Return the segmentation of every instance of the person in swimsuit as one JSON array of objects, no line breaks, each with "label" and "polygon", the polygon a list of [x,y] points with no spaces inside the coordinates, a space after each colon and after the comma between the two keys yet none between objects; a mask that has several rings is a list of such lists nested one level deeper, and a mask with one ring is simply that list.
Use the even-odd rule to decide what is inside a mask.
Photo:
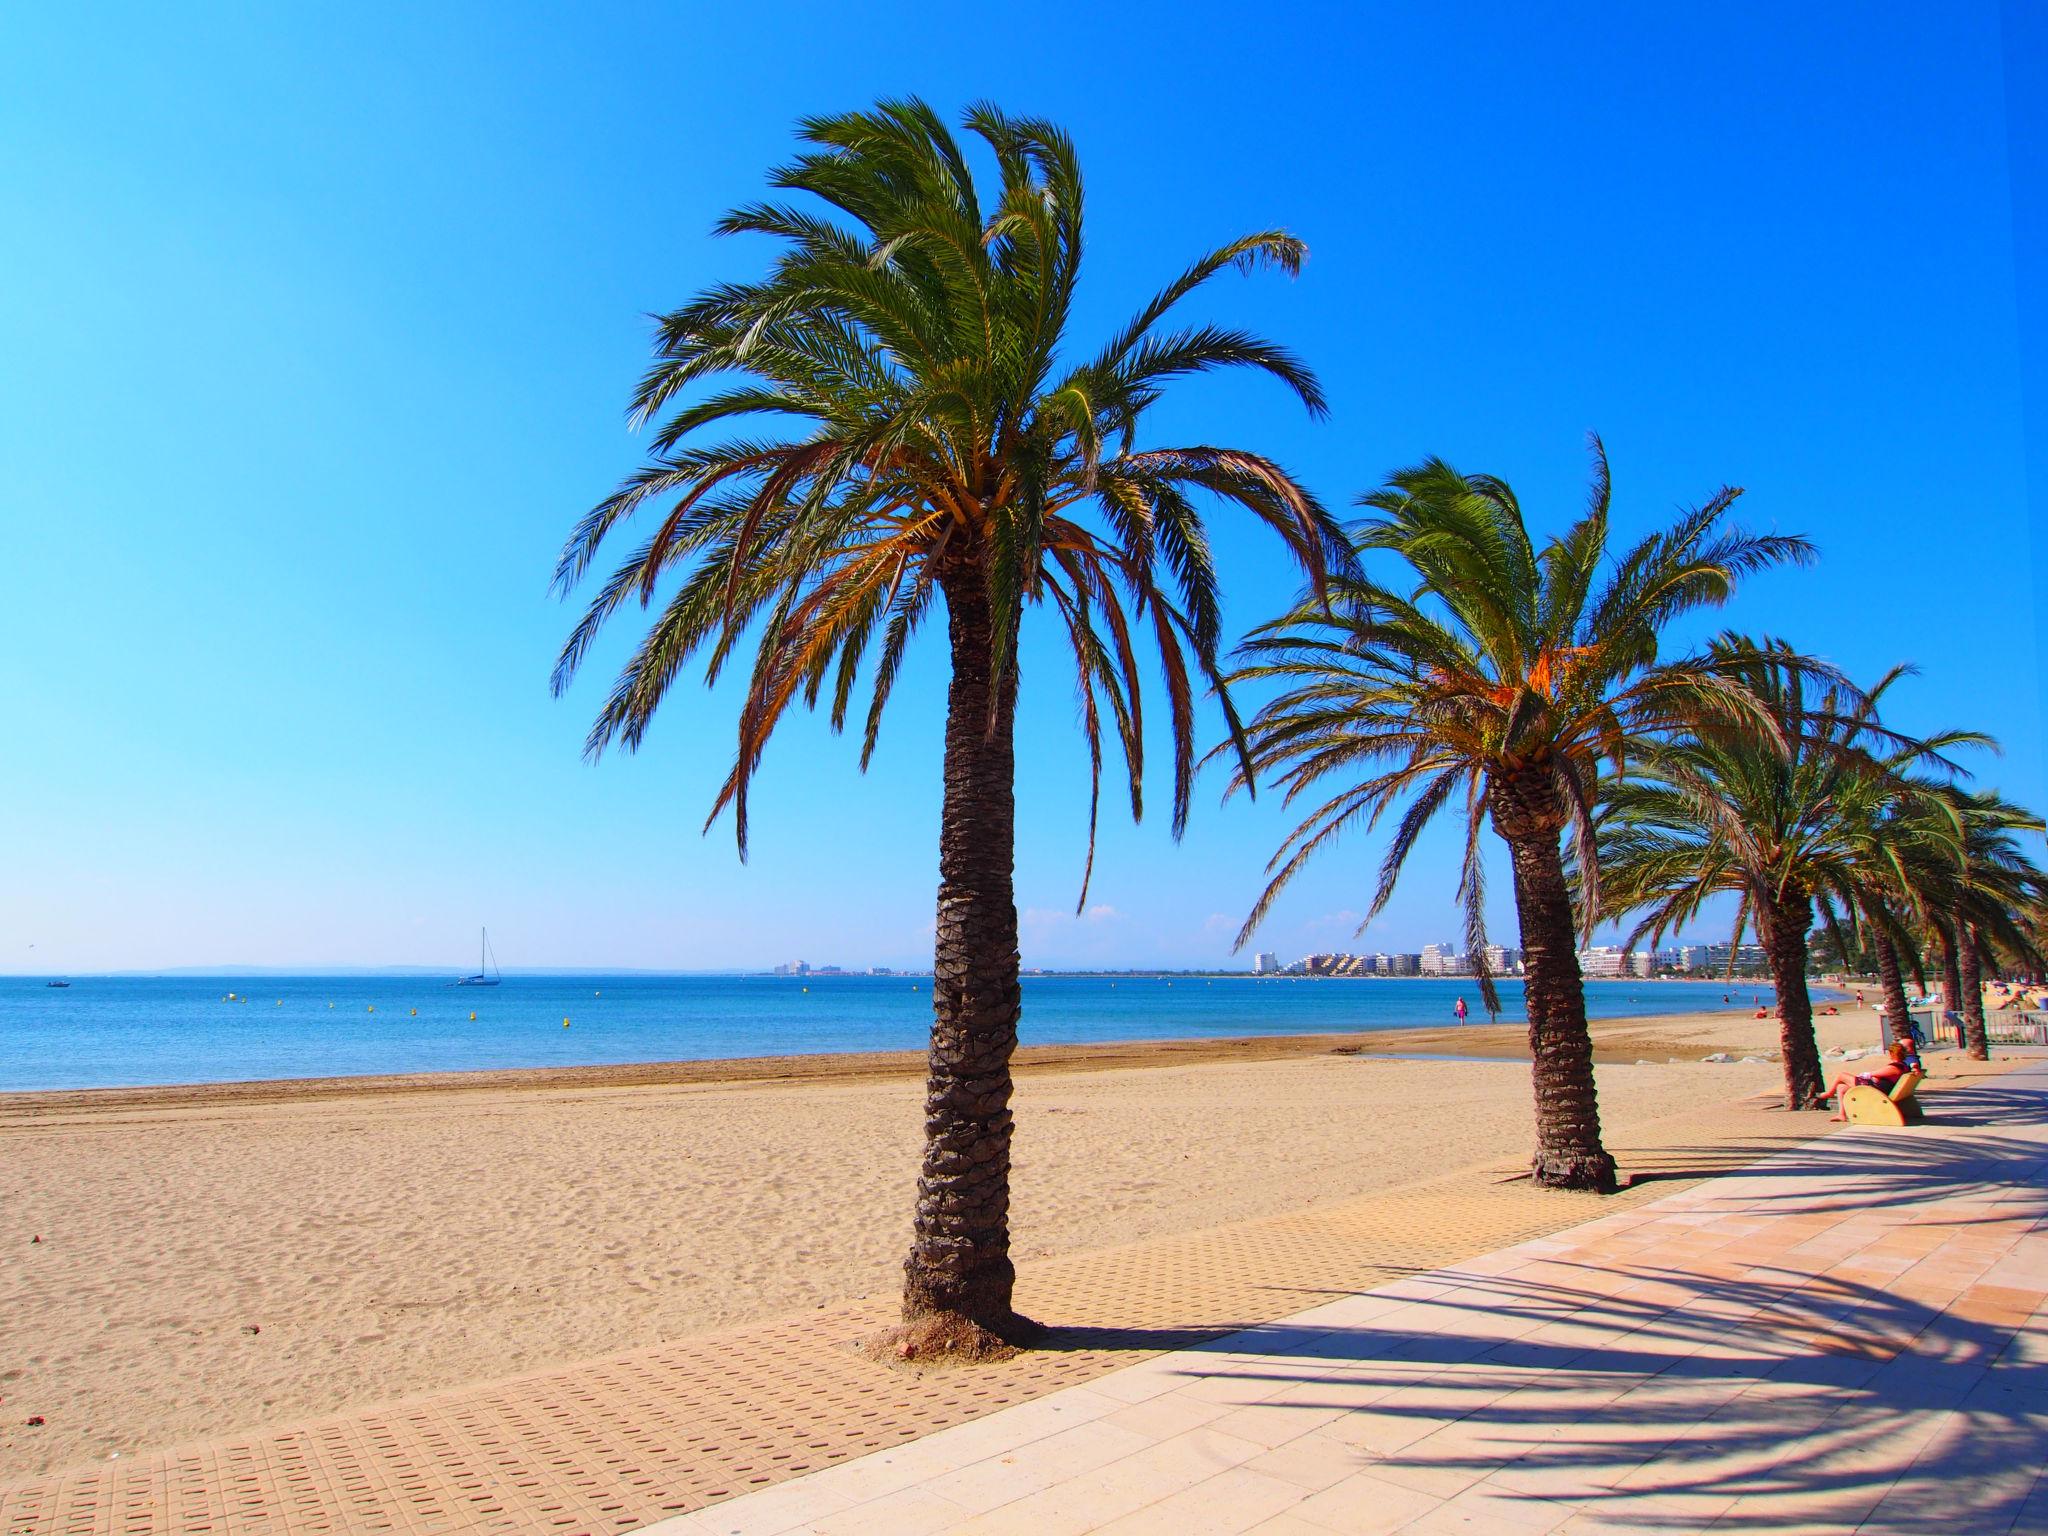
[{"label": "person in swimsuit", "polygon": [[1841,1097],[1849,1087],[1858,1085],[1875,1087],[1889,1095],[1906,1073],[1921,1070],[1919,1055],[1908,1042],[1898,1041],[1888,1048],[1887,1061],[1868,1074],[1844,1074],[1835,1080],[1827,1096],[1835,1101],[1837,1111],[1831,1118],[1837,1121],[1846,1119]]}]

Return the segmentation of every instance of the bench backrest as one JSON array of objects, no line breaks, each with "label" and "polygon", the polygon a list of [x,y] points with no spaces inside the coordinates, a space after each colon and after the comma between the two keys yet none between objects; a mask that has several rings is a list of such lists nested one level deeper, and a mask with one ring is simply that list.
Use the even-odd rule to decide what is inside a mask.
[{"label": "bench backrest", "polygon": [[1912,1097],[1917,1084],[1923,1079],[1924,1073],[1915,1069],[1904,1074],[1895,1085],[1889,1095],[1891,1102],[1898,1103]]}]

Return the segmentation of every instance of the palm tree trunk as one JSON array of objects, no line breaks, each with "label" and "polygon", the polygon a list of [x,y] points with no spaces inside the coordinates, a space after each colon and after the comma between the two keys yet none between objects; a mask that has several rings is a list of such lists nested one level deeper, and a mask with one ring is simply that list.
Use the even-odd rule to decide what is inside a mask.
[{"label": "palm tree trunk", "polygon": [[1015,650],[1002,679],[993,678],[995,637],[983,574],[963,560],[940,575],[948,609],[952,670],[948,697],[925,1150],[918,1190],[913,1245],[905,1266],[903,1317],[942,1349],[972,1348],[979,1330],[1013,1340],[1031,1329],[1012,1309],[1014,1269],[1009,1252],[1009,1181],[1013,1127],[1011,1066],[1021,1012],[1017,915],[1013,895]]},{"label": "palm tree trunk", "polygon": [[1911,1023],[1898,952],[1887,935],[1878,932],[1874,940],[1884,1012],[1892,1022],[1895,1039],[1909,1039]]},{"label": "palm tree trunk", "polygon": [[1612,1192],[1618,1187],[1615,1164],[1602,1142],[1581,971],[1577,957],[1577,929],[1558,844],[1564,818],[1559,787],[1546,771],[1496,776],[1489,790],[1495,827],[1510,847],[1523,956],[1537,1124],[1537,1146],[1531,1163],[1535,1183],[1552,1188]]},{"label": "palm tree trunk", "polygon": [[1781,1049],[1789,1110],[1823,1108],[1826,1090],[1816,1038],[1807,976],[1809,935],[1813,919],[1812,901],[1806,890],[1792,886],[1780,893],[1759,891],[1753,904],[1760,918],[1780,1016]]},{"label": "palm tree trunk", "polygon": [[1948,929],[1939,929],[1938,933],[1942,979],[1944,1025],[1952,1015],[1959,1031],[1961,1027],[1962,999],[1962,987],[1956,934]]},{"label": "palm tree trunk", "polygon": [[1983,984],[1976,932],[1972,926],[1959,922],[1958,927],[1962,936],[1959,958],[1960,981],[1962,986],[1962,1013],[1967,1056],[1976,1060],[1989,1060],[1988,1037],[1983,1002]]}]

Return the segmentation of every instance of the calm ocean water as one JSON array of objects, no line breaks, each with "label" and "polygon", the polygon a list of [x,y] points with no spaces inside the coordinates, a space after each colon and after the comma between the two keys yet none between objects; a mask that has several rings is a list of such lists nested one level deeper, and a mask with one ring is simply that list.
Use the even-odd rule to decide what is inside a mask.
[{"label": "calm ocean water", "polygon": [[[510,977],[499,987],[454,987],[431,977],[76,977],[69,990],[46,987],[41,979],[0,978],[0,1091],[387,1073],[796,1055],[818,1051],[914,1051],[925,1046],[933,984],[925,977]],[[1034,1044],[1376,1030],[1452,1022],[1452,1004],[1462,995],[1479,1020],[1479,994],[1470,981],[1257,981],[1192,977],[1025,977],[1023,1039]],[[1596,1017],[1696,1012],[1722,1006],[1718,984],[1590,981],[1586,1001]],[[1502,983],[1503,1020],[1522,1019],[1521,983]],[[1760,992],[1749,982],[1730,992],[1739,1007]]]},{"label": "calm ocean water", "polygon": [[[596,1064],[921,1048],[929,1025],[930,979],[903,977],[508,977],[495,989],[459,989],[433,978],[237,978],[75,978],[70,989],[47,989],[42,979],[0,978],[0,1091]],[[1026,977],[1023,1038],[1032,1044],[1333,1032],[1451,1024],[1454,999],[1463,994],[1479,1020],[1477,991],[1468,980],[1254,981],[1247,979]],[[1586,988],[1595,1017],[1678,1013],[1723,1007],[1720,984],[1593,981]],[[1505,1020],[1520,1020],[1520,984],[1505,983]],[[1730,994],[1738,1006],[1770,991],[1740,983]]]}]

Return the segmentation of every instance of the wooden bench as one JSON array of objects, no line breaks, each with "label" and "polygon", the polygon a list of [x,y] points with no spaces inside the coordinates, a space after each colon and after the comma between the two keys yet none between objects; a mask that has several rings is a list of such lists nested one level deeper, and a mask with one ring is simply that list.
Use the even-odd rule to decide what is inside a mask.
[{"label": "wooden bench", "polygon": [[1913,1070],[1903,1075],[1888,1094],[1877,1087],[1859,1084],[1848,1087],[1842,1092],[1841,1105],[1844,1118],[1849,1124],[1899,1127],[1922,1122],[1924,1115],[1915,1097],[1915,1089],[1924,1076],[1923,1071]]}]

